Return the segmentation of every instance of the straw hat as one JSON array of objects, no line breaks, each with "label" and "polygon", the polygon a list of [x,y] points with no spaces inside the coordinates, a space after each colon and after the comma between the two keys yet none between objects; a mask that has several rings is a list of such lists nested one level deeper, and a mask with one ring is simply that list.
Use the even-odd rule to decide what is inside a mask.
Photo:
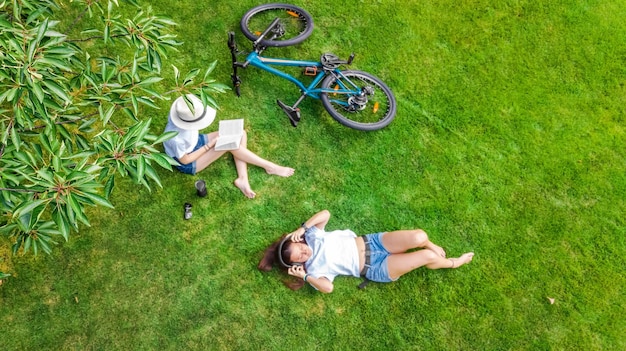
[{"label": "straw hat", "polygon": [[182,96],[177,98],[171,106],[169,116],[172,122],[178,127],[185,130],[200,130],[206,128],[214,121],[216,113],[215,109],[209,106],[205,107],[200,99],[192,94],[188,94],[187,97],[191,102],[193,106],[193,113],[189,108]]}]

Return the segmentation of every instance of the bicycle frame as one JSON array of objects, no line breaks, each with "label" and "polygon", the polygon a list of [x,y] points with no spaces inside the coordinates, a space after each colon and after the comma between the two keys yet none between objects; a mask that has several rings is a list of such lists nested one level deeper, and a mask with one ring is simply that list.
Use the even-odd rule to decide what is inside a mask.
[{"label": "bicycle frame", "polygon": [[[231,53],[233,72],[231,76],[236,94],[240,96],[239,88],[241,80],[237,73],[238,68],[245,68],[250,65],[292,82],[300,89],[301,95],[294,104],[290,106],[279,100],[276,101],[288,116],[292,125],[296,127],[300,119],[300,110],[297,106],[307,97],[318,99],[329,96],[324,94],[333,94],[332,96],[348,94],[355,99],[333,100],[333,104],[342,105],[348,110],[357,106],[366,106],[362,101],[367,101],[366,96],[368,92],[362,89],[348,79],[338,68],[342,64],[350,64],[354,57],[353,53],[347,61],[343,61],[331,54],[323,54],[320,61],[294,60],[260,56],[266,47],[260,44],[262,39],[276,27],[280,27],[279,18],[275,18],[271,25],[253,43],[253,51],[249,53],[243,63],[237,61],[238,50],[234,38],[234,33],[230,31],[228,44]],[[292,75],[275,67],[301,67],[305,69],[305,75],[307,69],[312,70],[313,81],[307,85]],[[336,85],[332,88],[319,87],[320,83],[324,86],[325,78],[329,75],[335,77]]]},{"label": "bicycle frame", "polygon": [[[296,85],[301,91],[303,95],[319,99],[321,93],[348,94],[359,94],[359,90],[352,90],[347,87],[343,86],[338,89],[325,89],[317,87],[327,74],[333,74],[337,76],[343,76],[338,68],[331,71],[324,70],[321,62],[311,61],[295,60],[267,57],[262,56],[254,50],[246,58],[246,62],[250,65],[271,73],[289,81]],[[316,71],[315,75],[311,83],[306,85],[292,75],[271,66],[298,67],[306,68],[311,67],[315,67]],[[357,88],[355,84],[355,89]]]}]

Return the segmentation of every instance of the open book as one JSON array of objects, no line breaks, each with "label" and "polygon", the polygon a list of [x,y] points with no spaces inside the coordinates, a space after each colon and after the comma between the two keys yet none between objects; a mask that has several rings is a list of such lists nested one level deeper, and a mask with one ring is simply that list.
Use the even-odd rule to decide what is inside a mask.
[{"label": "open book", "polygon": [[231,150],[235,150],[239,148],[243,134],[243,127],[244,119],[235,119],[233,120],[223,120],[219,121],[219,136],[216,142],[215,149],[216,151]]}]

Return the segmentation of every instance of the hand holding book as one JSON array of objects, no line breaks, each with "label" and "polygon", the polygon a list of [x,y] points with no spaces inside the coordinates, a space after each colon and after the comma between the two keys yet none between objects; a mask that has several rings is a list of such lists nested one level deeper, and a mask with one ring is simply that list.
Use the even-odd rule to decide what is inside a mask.
[{"label": "hand holding book", "polygon": [[239,149],[240,145],[243,135],[243,119],[236,119],[232,120],[223,120],[219,122],[219,136],[215,145],[215,150],[217,151],[234,150]]}]

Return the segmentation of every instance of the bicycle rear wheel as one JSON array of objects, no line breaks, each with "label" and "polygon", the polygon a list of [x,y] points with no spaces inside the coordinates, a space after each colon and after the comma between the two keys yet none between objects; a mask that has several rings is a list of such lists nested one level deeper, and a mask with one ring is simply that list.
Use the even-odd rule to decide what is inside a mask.
[{"label": "bicycle rear wheel", "polygon": [[395,117],[396,111],[396,100],[391,90],[378,78],[366,72],[353,70],[348,70],[339,72],[332,72],[322,81],[322,88],[337,91],[332,93],[325,92],[320,95],[321,100],[325,108],[333,118],[343,125],[357,130],[368,131],[377,130],[385,127],[391,123]]},{"label": "bicycle rear wheel", "polygon": [[303,9],[293,5],[281,3],[271,3],[258,6],[251,9],[245,13],[240,22],[241,29],[243,33],[249,40],[254,41],[263,33],[276,17],[280,18],[283,31],[273,39],[263,40],[259,43],[263,46],[281,47],[294,45],[300,43],[311,35],[313,28],[313,20],[310,14]]}]

